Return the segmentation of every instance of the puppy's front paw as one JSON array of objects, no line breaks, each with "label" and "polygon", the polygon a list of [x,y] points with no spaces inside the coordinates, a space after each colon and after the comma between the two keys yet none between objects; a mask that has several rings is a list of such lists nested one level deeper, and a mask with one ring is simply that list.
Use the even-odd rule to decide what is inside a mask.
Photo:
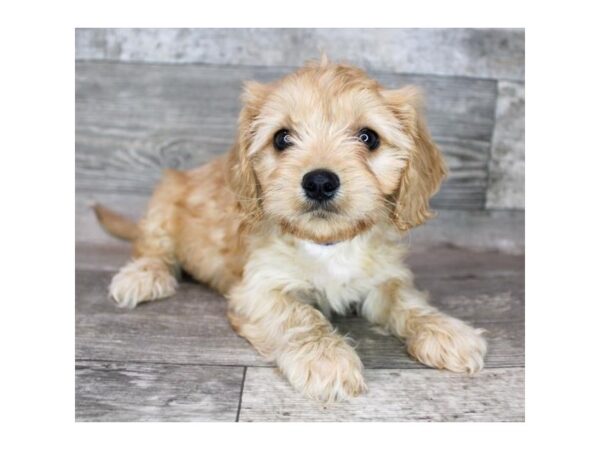
[{"label": "puppy's front paw", "polygon": [[362,374],[362,364],[354,349],[340,337],[332,336],[305,343],[292,351],[286,351],[279,359],[279,366],[294,387],[309,397],[326,402],[349,399],[357,396],[367,389]]},{"label": "puppy's front paw", "polygon": [[473,328],[461,321],[447,316],[437,315],[420,319],[413,333],[406,341],[408,352],[417,360],[429,366],[441,369],[472,374],[481,370],[484,365],[484,359],[487,349],[486,340],[481,336],[484,330]]},{"label": "puppy's front paw", "polygon": [[166,265],[160,260],[153,258],[140,258],[131,262],[122,268],[113,278],[109,290],[111,296],[119,307],[132,309],[140,302],[164,298],[174,294],[177,287],[177,281]]}]

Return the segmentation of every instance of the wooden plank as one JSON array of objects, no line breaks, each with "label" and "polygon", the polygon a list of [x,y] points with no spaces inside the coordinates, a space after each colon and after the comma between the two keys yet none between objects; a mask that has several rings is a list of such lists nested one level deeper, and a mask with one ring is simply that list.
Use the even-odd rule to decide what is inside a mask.
[{"label": "wooden plank", "polygon": [[489,185],[487,193],[486,206],[490,208],[502,208],[525,209],[525,88],[523,83],[501,81],[498,85],[498,97],[496,113],[496,121],[489,169],[490,175]]},{"label": "wooden plank", "polygon": [[107,271],[115,274],[122,266],[128,262],[131,257],[131,246],[127,243],[122,243],[115,240],[117,242],[105,245],[90,244],[86,242],[76,242],[75,250],[76,263],[75,263],[77,270]]},{"label": "wooden plank", "polygon": [[420,289],[429,293],[431,303],[447,313],[472,322],[480,323],[522,320],[524,316],[524,276],[522,273],[508,276],[463,277],[449,278],[439,278],[431,276],[417,276],[415,285]]},{"label": "wooden plank", "polygon": [[[230,327],[226,318],[226,303],[224,299],[204,286],[190,282],[183,282],[174,298],[141,305],[132,311],[118,309],[107,297],[107,289],[112,272],[79,270],[76,275],[76,357],[82,359],[121,361],[144,361],[189,364],[255,365],[260,366],[268,365],[245,340],[238,337]],[[514,367],[524,365],[524,309],[521,288],[522,274],[510,276],[467,279],[443,279],[438,284],[436,279],[424,278],[418,282],[420,286],[431,291],[433,303],[440,309],[488,330],[489,352],[486,361],[487,367]],[[361,318],[335,317],[334,323],[342,333],[347,334],[357,342],[357,349],[366,367],[387,368],[417,368],[421,366],[409,358],[401,341],[391,336],[382,336]]]},{"label": "wooden plank", "polygon": [[524,369],[487,369],[472,377],[440,371],[428,370],[365,370],[365,377],[368,388],[367,393],[347,402],[325,405],[306,398],[296,392],[274,368],[248,368],[245,383],[239,421],[428,421],[468,421],[497,422],[504,421],[524,422]]},{"label": "wooden plank", "polygon": [[[382,335],[380,331],[370,325],[361,318],[336,318],[332,321],[340,333],[351,338],[365,367],[370,368],[386,368],[417,369],[427,367],[411,359],[407,354],[404,342],[392,336]],[[488,345],[488,351],[485,361],[486,368],[496,368],[519,367],[524,366],[524,321],[506,322],[469,322],[475,326],[487,329],[486,338]]]},{"label": "wooden plank", "polygon": [[244,369],[243,367],[213,367],[207,366],[150,364],[78,361],[76,365],[76,421],[83,421],[219,421],[236,421]]},{"label": "wooden plank", "polygon": [[471,278],[485,276],[499,276],[512,275],[516,273],[524,273],[525,265],[524,255],[509,254],[496,251],[471,251],[452,246],[440,246],[433,249],[422,250],[416,247],[407,257],[407,263],[418,276],[427,276],[443,278],[452,277]]},{"label": "wooden plank", "polygon": [[429,294],[431,303],[446,313],[483,326],[488,323],[508,321],[522,321],[524,317],[524,280],[522,275],[515,276],[463,279],[458,278],[454,279],[421,278],[417,280],[417,286]]},{"label": "wooden plank", "polygon": [[76,275],[76,358],[81,359],[117,361],[133,361],[184,364],[245,365],[262,365],[264,361],[245,340],[237,336],[231,328],[226,317],[226,302],[222,297],[207,288],[191,283],[183,283],[174,298],[140,305],[133,310],[118,309],[109,298],[107,290],[112,274],[107,272],[78,271]]},{"label": "wooden plank", "polygon": [[301,65],[305,60],[317,58],[322,50],[335,60],[341,59],[373,69],[412,73],[434,73],[444,75],[516,79],[524,80],[524,30],[520,29],[345,29],[209,29],[146,29],[77,29],[76,34],[76,58],[105,60],[243,65]]},{"label": "wooden plank", "polygon": [[[228,150],[234,138],[242,80],[252,79],[266,81],[276,79],[290,70],[284,67],[190,66],[78,62],[76,68],[76,191],[119,193],[149,193],[159,178],[163,168],[191,168],[203,163]],[[496,82],[488,80],[398,74],[374,72],[373,76],[392,88],[412,83],[421,86],[427,95],[427,107],[430,128],[446,157],[450,168],[451,176],[433,201],[434,206],[442,208],[481,209],[484,205],[490,144],[493,130],[496,94]]]},{"label": "wooden plank", "polygon": [[501,251],[513,254],[525,254],[524,223],[525,211],[507,210],[467,211],[437,209],[435,218],[409,232],[407,236],[407,240],[414,251],[420,251],[424,248],[431,247],[437,248],[442,245],[466,248],[477,251]]}]

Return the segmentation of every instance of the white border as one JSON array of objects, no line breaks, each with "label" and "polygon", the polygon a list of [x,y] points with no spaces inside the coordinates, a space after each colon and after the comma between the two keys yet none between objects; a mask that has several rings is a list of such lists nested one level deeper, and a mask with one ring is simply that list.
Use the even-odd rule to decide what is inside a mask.
[{"label": "white border", "polygon": [[[374,1],[314,2],[315,8],[307,2],[170,2],[20,2],[17,7],[5,5],[2,20],[2,155],[3,305],[2,318],[4,439],[23,444],[78,446],[89,449],[113,447],[178,448],[182,446],[203,448],[238,447],[316,448],[339,447],[507,448],[510,444],[530,448],[553,444],[580,448],[593,441],[598,395],[598,295],[596,289],[598,265],[598,145],[593,133],[598,129],[598,29],[593,10],[577,0],[566,3],[507,1],[499,2],[406,2]],[[527,180],[527,295],[527,424],[292,424],[288,425],[160,424],[74,424],[74,242],[74,28],[89,26],[217,26],[464,27],[527,27]]]}]

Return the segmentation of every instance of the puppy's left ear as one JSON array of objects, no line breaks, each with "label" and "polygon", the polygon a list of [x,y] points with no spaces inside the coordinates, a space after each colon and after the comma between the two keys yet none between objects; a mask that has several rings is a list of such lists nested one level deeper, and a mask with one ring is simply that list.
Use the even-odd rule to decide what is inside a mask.
[{"label": "puppy's left ear", "polygon": [[241,98],[242,106],[238,121],[238,131],[236,141],[229,153],[227,162],[228,180],[231,187],[236,196],[239,207],[246,216],[255,220],[260,217],[261,210],[260,199],[260,187],[253,166],[250,150],[255,134],[255,122],[259,115],[262,106],[269,92],[269,86],[254,82],[245,82]]},{"label": "puppy's left ear", "polygon": [[403,130],[409,137],[409,155],[406,165],[402,173],[395,199],[395,206],[392,219],[400,230],[404,231],[422,224],[434,215],[429,208],[429,201],[432,195],[437,192],[441,183],[447,172],[445,164],[441,154],[431,137],[426,125],[422,109],[422,97],[420,91],[411,85],[397,90],[388,90],[381,92],[390,108],[401,123]]}]

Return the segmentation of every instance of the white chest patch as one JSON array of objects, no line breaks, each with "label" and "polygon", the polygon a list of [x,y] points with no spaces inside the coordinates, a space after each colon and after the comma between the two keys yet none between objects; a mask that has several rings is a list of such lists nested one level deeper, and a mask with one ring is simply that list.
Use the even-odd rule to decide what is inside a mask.
[{"label": "white chest patch", "polygon": [[369,254],[368,247],[362,242],[353,240],[330,245],[321,245],[308,241],[301,241],[299,246],[298,263],[302,268],[302,272],[314,289],[312,294],[316,296],[316,301],[325,309],[327,305],[334,310],[341,313],[347,310],[350,305],[362,301],[376,281],[373,276],[375,267]]},{"label": "white chest patch", "polygon": [[294,295],[301,301],[318,305],[326,313],[332,310],[341,313],[347,312],[352,306],[365,300],[369,294],[391,278],[411,277],[402,262],[403,247],[397,239],[397,233],[388,232],[384,229],[367,232],[350,240],[330,245],[321,245],[310,241],[295,239],[278,239],[274,237],[266,245],[255,250],[244,270],[247,282],[269,289],[277,288]]},{"label": "white chest patch", "polygon": [[333,277],[339,282],[346,282],[363,274],[363,270],[360,263],[361,259],[361,252],[354,248],[350,248],[351,244],[345,242],[329,245],[322,245],[307,241],[302,241],[301,245],[306,257],[310,258],[313,262],[314,266],[313,276]]}]

